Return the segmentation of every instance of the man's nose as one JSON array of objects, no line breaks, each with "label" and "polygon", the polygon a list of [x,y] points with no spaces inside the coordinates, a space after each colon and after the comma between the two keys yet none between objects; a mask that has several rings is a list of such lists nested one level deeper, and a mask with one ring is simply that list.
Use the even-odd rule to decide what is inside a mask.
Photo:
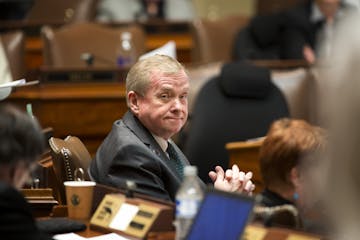
[{"label": "man's nose", "polygon": [[179,98],[175,98],[172,105],[173,109],[179,110],[183,108],[184,108],[184,104],[182,102]]}]

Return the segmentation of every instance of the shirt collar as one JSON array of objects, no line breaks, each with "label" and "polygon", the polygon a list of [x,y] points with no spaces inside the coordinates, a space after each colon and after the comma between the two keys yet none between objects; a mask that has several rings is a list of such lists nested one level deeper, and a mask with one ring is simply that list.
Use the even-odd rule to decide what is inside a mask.
[{"label": "shirt collar", "polygon": [[[314,1],[312,4],[311,8],[311,12],[310,21],[314,23],[318,22],[319,21],[326,20],[324,15],[323,14],[320,10],[318,6]],[[341,5],[340,5],[335,15],[335,18],[333,19],[336,19],[344,14],[344,10],[342,9]]]},{"label": "shirt collar", "polygon": [[315,2],[312,3],[311,12],[311,17],[310,15],[311,22],[315,22],[320,21],[324,19],[324,16],[320,10],[318,6]]},{"label": "shirt collar", "polygon": [[154,134],[152,134],[152,135],[163,151],[166,152],[166,150],[168,146],[168,141],[163,138],[158,136]]}]

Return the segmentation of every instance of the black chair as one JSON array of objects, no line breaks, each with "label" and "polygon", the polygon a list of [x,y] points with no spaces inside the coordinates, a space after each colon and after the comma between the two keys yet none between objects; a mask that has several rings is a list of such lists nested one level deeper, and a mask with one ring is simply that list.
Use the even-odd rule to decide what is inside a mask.
[{"label": "black chair", "polygon": [[239,30],[235,37],[232,52],[233,55],[232,58],[237,61],[242,60],[255,60],[259,59],[260,60],[281,59],[281,33],[283,25],[284,18],[282,13],[278,13],[270,15],[262,16],[257,16],[253,17],[247,26]]},{"label": "black chair", "polygon": [[292,205],[288,204],[283,205],[270,207],[260,206],[256,206],[254,209],[254,222],[261,222],[267,227],[280,227],[294,229],[300,229],[303,225],[303,224],[298,211],[296,207]]},{"label": "black chair", "polygon": [[198,167],[199,171],[199,175],[205,182],[209,182],[208,171],[213,170],[216,165],[221,165],[224,169],[228,168],[229,161],[229,157],[225,147],[226,143],[236,141],[241,141],[266,135],[268,128],[273,121],[280,118],[290,116],[285,98],[278,88],[271,82],[269,69],[254,66],[249,63],[241,62],[225,64],[221,71],[220,75],[208,81],[200,91],[194,106],[193,114],[190,120],[189,127],[184,143],[184,151],[190,162]]}]

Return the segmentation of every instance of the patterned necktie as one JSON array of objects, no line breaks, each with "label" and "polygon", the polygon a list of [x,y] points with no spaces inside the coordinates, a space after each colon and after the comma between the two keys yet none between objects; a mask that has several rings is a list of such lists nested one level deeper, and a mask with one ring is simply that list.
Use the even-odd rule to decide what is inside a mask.
[{"label": "patterned necktie", "polygon": [[179,156],[174,147],[169,141],[168,143],[168,147],[166,151],[168,154],[170,159],[170,163],[176,171],[178,175],[182,180],[183,178],[183,171],[184,167]]}]

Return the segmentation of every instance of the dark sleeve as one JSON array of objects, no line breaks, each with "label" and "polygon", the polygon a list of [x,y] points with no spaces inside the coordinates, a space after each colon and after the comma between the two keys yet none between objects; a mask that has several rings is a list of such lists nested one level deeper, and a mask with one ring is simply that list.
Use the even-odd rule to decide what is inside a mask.
[{"label": "dark sleeve", "polygon": [[282,59],[304,59],[303,53],[303,49],[306,44],[313,48],[314,46],[314,40],[315,30],[312,23],[310,21],[310,16],[311,2],[306,2],[295,7],[283,13],[284,24],[281,32],[280,43],[281,48],[280,51],[280,55]]},{"label": "dark sleeve", "polygon": [[233,59],[237,61],[246,60],[259,59],[263,59],[264,57],[260,48],[255,42],[251,33],[249,27],[245,27],[240,30],[236,36],[234,41],[233,52]]},{"label": "dark sleeve", "polygon": [[137,192],[166,200],[171,200],[170,196],[165,188],[165,184],[163,180],[165,177],[159,162],[160,161],[155,154],[150,151],[146,146],[142,147],[136,144],[128,144],[121,147],[120,151],[118,151],[113,160],[108,172],[108,180],[111,185],[122,188],[126,188],[126,181],[130,180],[135,182],[137,186]]},{"label": "dark sleeve", "polygon": [[280,54],[282,59],[304,59],[303,50],[304,46],[308,44],[303,32],[299,29],[298,28],[289,26],[283,31],[282,37],[280,47],[281,45]]},{"label": "dark sleeve", "polygon": [[278,50],[279,38],[279,34],[283,23],[283,18],[282,13],[271,14],[273,15],[259,16],[255,16],[250,22],[247,27],[240,30],[235,39],[235,43],[233,49],[234,60],[257,59],[275,59],[279,58]]},{"label": "dark sleeve", "polygon": [[52,239],[51,237],[43,233],[37,228],[36,224],[29,207],[27,203],[21,194],[14,189],[10,187],[4,187],[3,184],[0,188],[0,232],[1,236],[6,236],[10,239],[16,239],[39,240]]}]

